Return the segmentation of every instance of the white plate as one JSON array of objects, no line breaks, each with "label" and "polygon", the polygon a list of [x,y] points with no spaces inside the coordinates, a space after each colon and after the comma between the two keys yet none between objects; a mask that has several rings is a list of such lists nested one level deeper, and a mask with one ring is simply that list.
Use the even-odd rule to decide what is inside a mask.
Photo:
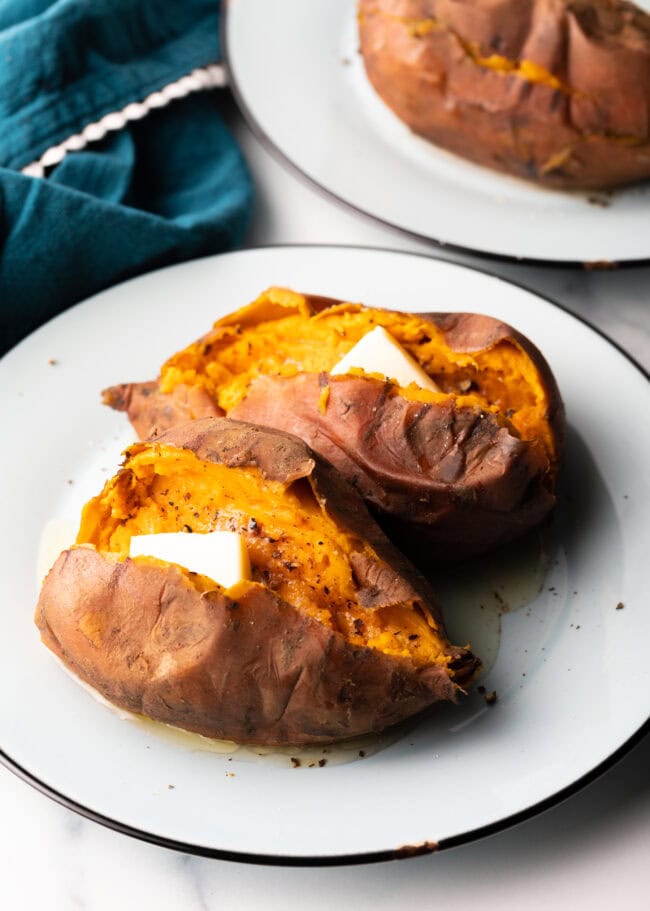
[{"label": "white plate", "polygon": [[[650,258],[650,182],[613,193],[572,193],[550,190],[493,172],[439,149],[415,135],[381,102],[366,78],[358,48],[354,0],[230,0],[223,31],[232,87],[252,126],[292,164],[323,189],[362,212],[421,237],[491,255],[553,262],[636,261]],[[640,0],[638,5],[650,11],[650,0]]]},{"label": "white plate", "polygon": [[[558,307],[502,280],[431,258],[364,249],[291,247],[253,250],[193,262],[141,277],[101,294],[63,314],[29,337],[0,362],[2,510],[0,597],[4,612],[0,643],[0,738],[6,760],[36,785],[71,806],[123,831],[192,851],[275,863],[351,862],[395,856],[401,846],[452,845],[506,825],[575,789],[625,747],[647,720],[650,706],[650,613],[647,609],[647,581],[650,426],[640,418],[650,412],[649,386],[640,371],[604,338]],[[570,493],[555,521],[550,564],[543,589],[528,608],[504,616],[500,650],[484,684],[498,693],[498,703],[490,709],[476,692],[458,706],[444,706],[407,735],[362,761],[319,768],[280,768],[198,751],[119,718],[68,679],[41,644],[31,618],[36,598],[35,568],[39,535],[51,517],[74,518],[85,499],[100,489],[130,434],[123,417],[99,405],[98,390],[117,381],[152,378],[166,355],[204,332],[214,318],[245,303],[271,283],[385,307],[474,310],[504,318],[529,335],[546,354],[564,393],[570,425],[567,478]],[[485,638],[475,611],[468,630],[464,617],[448,616],[452,635]]]}]

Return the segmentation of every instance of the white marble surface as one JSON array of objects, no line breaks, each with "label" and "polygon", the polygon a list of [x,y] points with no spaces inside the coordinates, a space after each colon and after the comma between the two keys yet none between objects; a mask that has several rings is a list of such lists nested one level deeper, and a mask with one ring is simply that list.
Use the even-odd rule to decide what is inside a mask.
[{"label": "white marble surface", "polygon": [[[428,857],[371,866],[317,869],[265,868],[187,856],[129,839],[84,819],[50,801],[0,767],[0,908],[107,911],[152,908],[177,911],[196,909],[277,909],[305,905],[314,910],[444,906],[449,911],[477,905],[509,911],[540,911],[549,908],[596,911],[613,906],[635,911],[647,908],[650,891],[650,738],[645,739],[604,776],[559,806],[508,831],[473,844]],[[358,244],[430,253],[479,266],[546,294],[598,327],[634,356],[646,369],[650,368],[650,267],[599,273],[504,264],[451,254],[370,222],[328,200],[278,164],[252,135],[226,98],[221,104],[247,155],[258,186],[258,202],[247,244],[316,243]]]}]

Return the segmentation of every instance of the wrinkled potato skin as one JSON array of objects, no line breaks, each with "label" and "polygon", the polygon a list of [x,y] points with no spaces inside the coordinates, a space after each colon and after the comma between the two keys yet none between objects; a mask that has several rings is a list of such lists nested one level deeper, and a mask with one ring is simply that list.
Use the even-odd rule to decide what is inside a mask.
[{"label": "wrinkled potato skin", "polygon": [[111,387],[103,392],[103,402],[114,410],[126,412],[132,425],[141,440],[153,435],[157,436],[181,423],[211,416],[222,416],[223,412],[204,389],[178,385],[171,394],[161,393],[157,380],[140,383],[126,383]]},{"label": "wrinkled potato skin", "polygon": [[[360,46],[369,80],[383,101],[415,132],[439,146],[475,162],[506,173],[557,188],[609,188],[650,177],[650,15],[624,0],[362,0],[358,3]],[[497,69],[500,57],[515,66],[525,61],[551,77],[551,82]]]},{"label": "wrinkled potato skin", "polygon": [[386,398],[384,382],[370,378],[354,377],[331,378],[327,412],[321,413],[315,405],[318,399],[318,377],[311,373],[290,377],[261,377],[253,384],[247,397],[230,413],[234,418],[276,427],[299,436],[331,462],[385,521],[405,524],[409,533],[406,539],[402,530],[395,539],[409,555],[416,544],[425,561],[468,557],[516,537],[540,523],[552,509],[556,498],[545,484],[549,461],[540,447],[516,438],[491,415],[477,413],[476,409],[457,408],[452,399],[442,404],[424,405],[398,397]]},{"label": "wrinkled potato skin", "polygon": [[[354,649],[344,638],[275,598],[272,593],[257,585],[235,602],[218,590],[201,595],[187,583],[178,569],[140,566],[130,560],[114,565],[92,549],[78,548],[63,553],[47,578],[36,617],[45,644],[69,665],[70,669],[113,703],[129,711],[211,737],[244,743],[269,744],[325,743],[386,727],[422,710],[437,700],[454,699],[455,686],[442,668],[417,668],[407,659],[391,658],[370,649]],[[86,638],[79,625],[90,610],[96,613],[110,630],[100,651]]]},{"label": "wrinkled potato skin", "polygon": [[[200,592],[180,568],[118,559],[84,544],[63,552],[46,578],[34,617],[44,643],[78,676],[118,707],[210,737],[264,745],[324,743],[381,730],[442,700],[455,700],[458,687],[470,681],[479,663],[466,649],[450,647],[452,675],[444,667],[416,665],[410,658],[392,657],[373,649],[352,645],[339,633],[298,611],[261,584],[250,582],[234,601],[222,588]],[[161,441],[192,450],[201,459],[233,466],[254,465],[273,480],[308,478],[318,496],[343,528],[364,529],[379,558],[355,564],[355,575],[368,593],[368,608],[414,597],[441,622],[430,587],[383,536],[354,492],[298,439],[225,420],[209,418],[171,430]]]}]

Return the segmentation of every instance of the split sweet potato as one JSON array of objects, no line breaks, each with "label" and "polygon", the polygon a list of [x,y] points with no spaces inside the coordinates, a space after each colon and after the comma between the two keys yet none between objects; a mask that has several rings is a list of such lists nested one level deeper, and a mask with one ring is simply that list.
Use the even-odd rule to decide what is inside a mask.
[{"label": "split sweet potato", "polygon": [[[360,493],[389,531],[399,534],[400,548],[423,560],[467,557],[512,539],[541,522],[554,507],[556,479],[564,435],[564,410],[558,389],[545,358],[531,342],[509,326],[490,317],[470,313],[412,314],[377,309],[273,288],[246,307],[217,321],[210,332],[166,361],[156,382],[115,386],[103,393],[105,402],[127,413],[140,437],[154,436],[177,421],[212,412],[294,433],[331,462]],[[441,390],[438,394],[413,385],[403,388],[383,377],[358,371],[348,375],[330,375],[331,370],[359,339],[377,325],[383,326],[412,355]],[[197,405],[192,415],[185,406],[191,397]]]},{"label": "split sweet potato", "polygon": [[[35,617],[44,643],[79,677],[117,706],[206,736],[259,744],[325,743],[381,730],[442,700],[453,700],[479,666],[469,650],[450,645],[430,586],[386,539],[353,489],[301,441],[286,434],[220,418],[207,418],[177,427],[154,442],[135,444],[128,450],[123,468],[85,508],[76,545],[62,553],[43,583]],[[215,580],[152,557],[128,557],[131,535],[167,532],[205,533],[219,529],[236,531],[245,537],[253,576],[225,589]]]},{"label": "split sweet potato", "polygon": [[360,0],[358,6],[360,46],[369,80],[383,101],[416,133],[446,149],[482,165],[546,185],[562,188],[609,188],[650,177],[650,15],[625,0]]}]

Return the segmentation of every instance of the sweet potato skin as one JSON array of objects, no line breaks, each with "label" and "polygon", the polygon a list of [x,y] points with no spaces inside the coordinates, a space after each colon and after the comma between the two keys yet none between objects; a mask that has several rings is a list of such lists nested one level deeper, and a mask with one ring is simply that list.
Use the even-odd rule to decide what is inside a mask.
[{"label": "sweet potato skin", "polygon": [[[231,413],[233,417],[275,427],[297,435],[328,459],[380,515],[408,528],[409,549],[422,539],[418,548],[439,559],[456,559],[484,551],[515,537],[541,522],[553,507],[555,498],[544,482],[550,465],[541,447],[517,438],[491,414],[457,406],[452,398],[443,403],[424,404],[386,395],[387,385],[376,379],[352,376],[330,379],[327,410],[318,410],[319,379],[311,373],[291,377],[260,377],[251,387],[248,395]],[[397,539],[404,546],[403,532]]]},{"label": "sweet potato skin", "polygon": [[[235,596],[218,587],[204,592],[192,585],[191,576],[173,565],[166,566],[102,554],[87,544],[63,552],[46,578],[34,617],[43,641],[71,670],[111,702],[128,710],[211,737],[260,744],[326,743],[385,728],[442,700],[455,700],[458,687],[469,681],[479,664],[466,649],[450,647],[452,676],[445,667],[417,665],[411,658],[397,657],[349,643],[342,635],[297,610],[260,583],[242,583]],[[428,584],[386,540],[355,493],[301,441],[278,431],[268,431],[216,417],[179,426],[164,436],[164,443],[190,449],[201,459],[233,466],[256,465],[265,476],[278,480],[306,478],[341,528],[363,529],[375,549],[377,560],[358,554],[353,568],[368,609],[413,598],[442,623]]]},{"label": "sweet potato skin", "polygon": [[360,45],[368,78],[383,101],[416,133],[446,149],[482,165],[546,185],[562,188],[608,188],[650,177],[650,15],[624,0],[360,0],[358,5]]},{"label": "sweet potato skin", "polygon": [[204,389],[179,385],[169,394],[162,393],[156,380],[140,383],[127,383],[108,388],[102,392],[102,402],[115,410],[126,412],[132,425],[141,440],[161,434],[180,423],[210,416],[220,416],[224,413]]}]

